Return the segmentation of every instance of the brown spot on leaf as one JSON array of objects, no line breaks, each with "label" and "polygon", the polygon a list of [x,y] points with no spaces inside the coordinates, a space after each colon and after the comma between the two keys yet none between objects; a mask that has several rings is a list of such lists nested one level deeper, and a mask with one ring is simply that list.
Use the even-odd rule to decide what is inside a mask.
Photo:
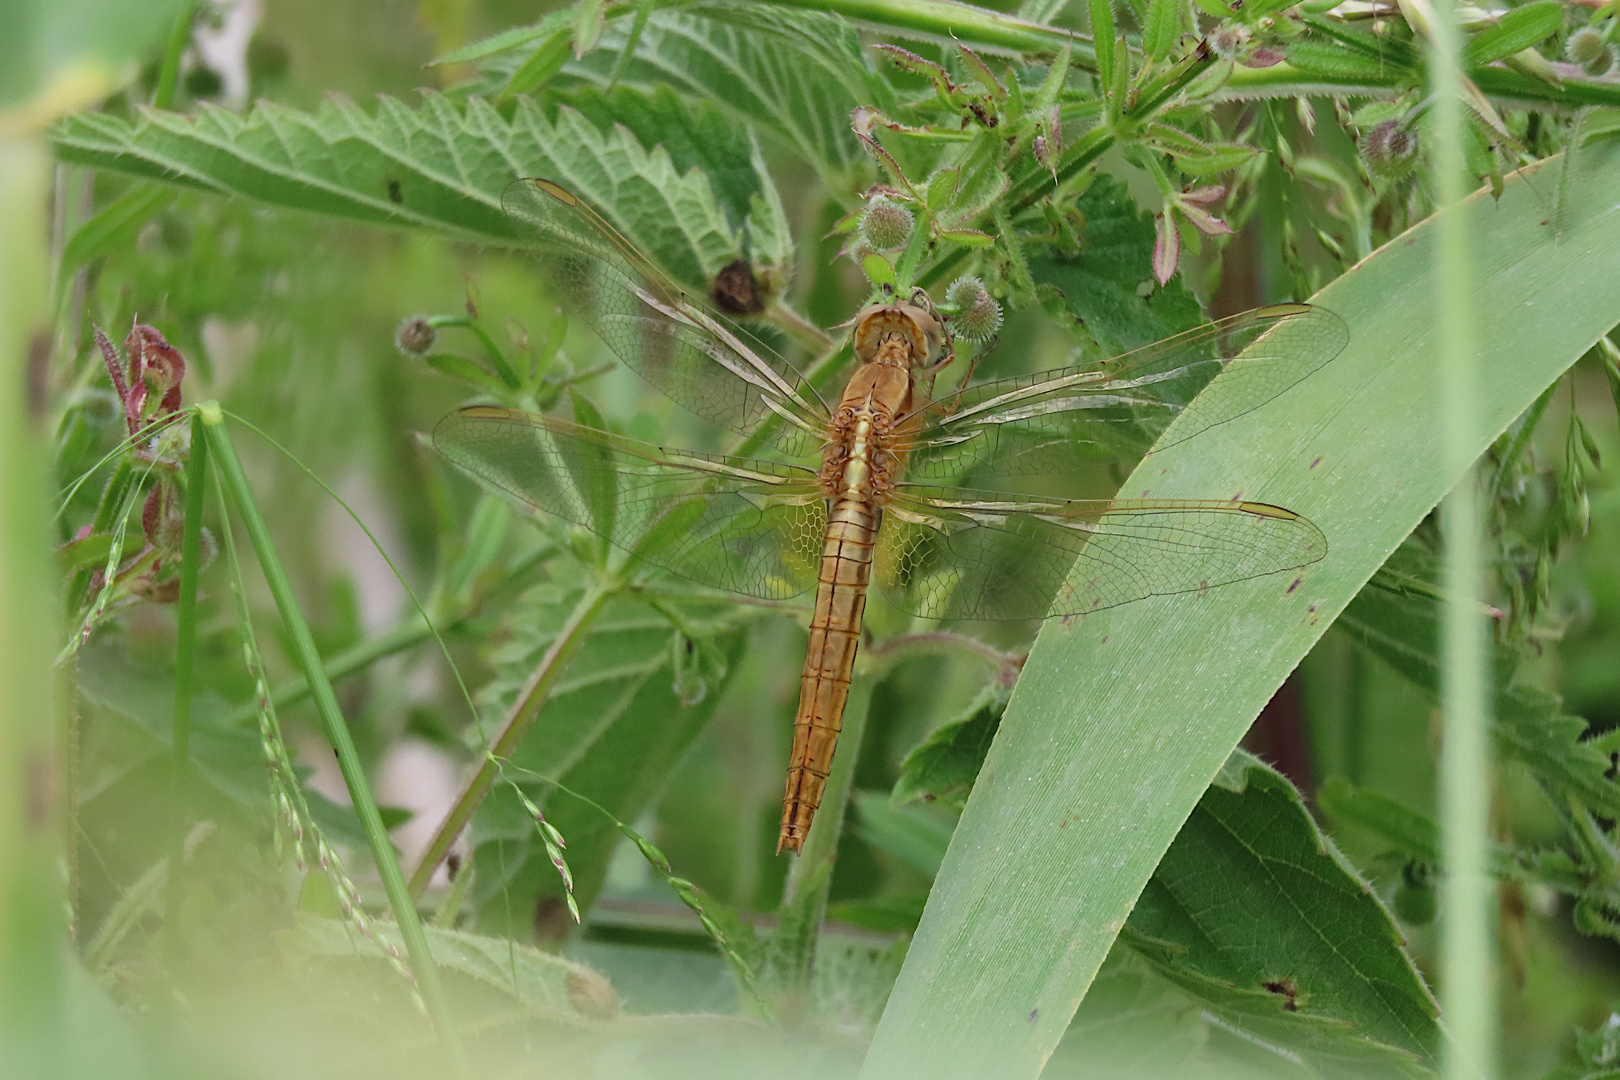
[{"label": "brown spot on leaf", "polygon": [[1294,1012],[1298,1011],[1298,992],[1296,984],[1291,979],[1281,978],[1282,979],[1269,980],[1262,983],[1263,988],[1270,993],[1283,997],[1282,1007],[1285,1011]]},{"label": "brown spot on leaf", "polygon": [[1318,457],[1311,462],[1312,463],[1308,466],[1308,470],[1313,470],[1324,460],[1320,457]]},{"label": "brown spot on leaf", "polygon": [[1300,577],[1296,577],[1290,584],[1286,590],[1286,594],[1292,594],[1304,580]]},{"label": "brown spot on leaf", "polygon": [[574,1009],[582,1015],[597,1020],[610,1021],[618,1018],[621,1011],[621,1002],[607,978],[596,972],[588,969],[574,969],[569,972],[565,980],[565,985],[569,1000]]}]

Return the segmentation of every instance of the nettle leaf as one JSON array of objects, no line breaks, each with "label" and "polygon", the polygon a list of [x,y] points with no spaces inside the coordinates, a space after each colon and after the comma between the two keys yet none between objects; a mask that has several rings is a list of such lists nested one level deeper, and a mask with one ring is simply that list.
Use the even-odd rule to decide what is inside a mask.
[{"label": "nettle leaf", "polygon": [[895,103],[887,82],[878,77],[852,26],[834,14],[783,9],[765,5],[699,4],[651,13],[632,57],[621,65],[621,52],[629,45],[629,22],[625,19],[607,29],[594,52],[564,66],[563,77],[602,86],[614,81],[647,87],[666,84],[687,95],[713,102],[731,117],[785,143],[814,167],[827,187],[835,191],[856,190],[871,173],[870,161],[849,127],[853,108],[865,104],[892,113]]},{"label": "nettle leaf", "polygon": [[1538,0],[1518,7],[1510,8],[1495,22],[1470,39],[1464,48],[1463,63],[1469,67],[1482,66],[1508,57],[1539,43],[1557,32],[1563,26],[1564,6],[1557,0]]},{"label": "nettle leaf", "polygon": [[[550,777],[597,802],[620,820],[632,823],[657,795],[680,758],[706,724],[741,654],[744,635],[735,622],[748,614],[720,601],[677,605],[688,628],[710,636],[691,652],[715,659],[705,671],[675,670],[673,656],[685,644],[667,618],[644,603],[625,600],[612,603],[596,622],[514,756],[512,773],[565,838],[579,906],[588,909],[600,888],[620,833],[600,812],[533,777]],[[483,919],[497,926],[520,927],[534,915],[536,897],[561,897],[561,886],[529,815],[509,788],[498,784],[474,818],[475,898]],[[510,640],[492,658],[497,678],[480,694],[483,716],[498,716],[505,711],[566,618],[578,596],[559,597],[551,587],[541,587],[525,598]],[[694,676],[705,680],[700,690],[693,687]]]},{"label": "nettle leaf", "polygon": [[[530,100],[516,101],[510,121],[477,98],[459,106],[444,96],[427,92],[416,110],[385,96],[372,114],[343,99],[331,99],[312,114],[264,102],[246,116],[206,106],[195,116],[145,110],[133,121],[96,113],[71,116],[53,131],[54,150],[65,161],[370,224],[418,228],[478,242],[519,245],[526,231],[502,211],[501,194],[517,177],[540,176],[553,179],[592,201],[628,238],[679,282],[702,295],[715,272],[736,259],[753,255],[743,247],[750,216],[775,203],[774,190],[756,155],[737,165],[755,173],[757,184],[746,198],[727,204],[702,171],[678,168],[668,150],[644,147],[627,126],[600,127],[579,110],[561,106],[550,117]],[[757,230],[779,250],[786,221],[772,221]],[[648,110],[667,116],[668,104],[652,103]],[[684,130],[705,131],[704,121],[694,120]],[[730,181],[720,193],[740,193],[740,186]]]},{"label": "nettle leaf", "polygon": [[904,758],[892,794],[893,801],[902,803],[914,800],[936,801],[959,808],[964,805],[1000,722],[1011,690],[991,683],[959,717],[940,726]]},{"label": "nettle leaf", "polygon": [[[168,759],[173,733],[174,688],[172,674],[143,668],[115,646],[95,642],[78,653],[78,694],[104,721],[122,728],[116,762],[97,762],[94,746],[84,754],[95,778],[82,784],[77,797],[87,802],[150,762]],[[189,756],[197,779],[214,792],[251,815],[271,814],[263,741],[256,723],[231,723],[225,719],[233,710],[213,692],[194,696]],[[328,838],[364,852],[366,839],[352,806],[339,804],[307,786],[304,793],[316,823]],[[407,820],[410,814],[392,807],[382,807],[385,824],[390,829]],[[308,778],[309,766],[294,760],[302,782]]]},{"label": "nettle leaf", "polygon": [[1064,307],[1092,336],[1104,355],[1112,355],[1148,344],[1199,325],[1203,318],[1195,298],[1177,281],[1161,288],[1153,285],[1152,257],[1155,234],[1152,216],[1138,209],[1124,184],[1102,175],[1076,203],[1086,222],[1078,254],[1052,254],[1029,259],[1029,269],[1036,283],[1056,290]]},{"label": "nettle leaf", "polygon": [[[586,965],[504,938],[495,938],[430,926],[425,927],[433,957],[455,999],[470,1010],[475,1002],[483,1002],[481,1015],[495,1015],[502,1010],[520,1009],[524,1014],[577,1023],[612,1018],[620,1010],[617,996],[605,978]],[[381,920],[372,924],[370,937],[359,936],[348,923],[295,911],[293,927],[276,932],[276,946],[286,963],[287,975],[301,982],[324,972],[352,979],[359,973],[356,961],[375,978],[377,989],[391,996],[409,994],[409,986],[388,963],[383,947],[402,948],[397,927]],[[361,1010],[371,995],[356,994],[351,986],[349,996]]]},{"label": "nettle leaf", "polygon": [[[1438,1043],[1435,1003],[1403,948],[1401,935],[1377,897],[1316,825],[1289,781],[1241,750],[1228,761],[1166,853],[1136,905],[1109,964],[1118,966],[1123,948],[1137,954],[1154,973],[1153,986],[1139,986],[1134,993],[1176,1001],[1181,1011],[1210,1012],[1224,1026],[1302,1057],[1332,1075],[1347,1075],[1361,1069],[1420,1075],[1433,1065]],[[920,825],[902,828],[890,802],[870,795],[860,803],[865,839],[923,872],[937,871],[948,837],[935,837]],[[1108,997],[1094,1003],[1095,983],[1067,1039],[1099,1054],[1113,1043],[1087,1031],[1111,1010]],[[1127,1071],[1154,1076],[1139,1045]],[[1128,1054],[1128,1048],[1114,1047],[1108,1055]]]},{"label": "nettle leaf", "polygon": [[1185,823],[1136,904],[1123,939],[1162,974],[1228,1022],[1262,1040],[1285,1046],[1334,1076],[1353,1066],[1435,1066],[1440,1041],[1437,1006],[1408,956],[1393,918],[1311,818],[1297,791],[1282,775],[1240,750],[1228,762]]},{"label": "nettle leaf", "polygon": [[[1492,707],[1494,737],[1498,752],[1522,761],[1547,782],[1608,816],[1620,816],[1620,786],[1606,776],[1610,759],[1583,739],[1587,721],[1563,713],[1558,695],[1513,681],[1514,658],[1504,649],[1496,649],[1493,660],[1495,691]],[[1348,606],[1335,624],[1437,701],[1440,690],[1439,628],[1441,599],[1438,558],[1409,539]]]}]

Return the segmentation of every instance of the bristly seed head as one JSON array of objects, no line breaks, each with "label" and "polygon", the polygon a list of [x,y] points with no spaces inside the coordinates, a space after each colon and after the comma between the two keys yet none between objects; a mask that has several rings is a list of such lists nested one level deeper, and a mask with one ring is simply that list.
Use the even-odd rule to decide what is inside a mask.
[{"label": "bristly seed head", "polygon": [[1417,154],[1419,143],[1417,133],[1402,128],[1398,120],[1391,119],[1379,123],[1367,134],[1362,143],[1362,154],[1370,172],[1377,176],[1395,178],[1403,175],[1411,169]]},{"label": "bristly seed head", "polygon": [[1566,41],[1565,54],[1569,61],[1581,66],[1585,74],[1596,78],[1605,74],[1616,64],[1616,49],[1606,41],[1603,33],[1594,27],[1588,26],[1574,31]]},{"label": "bristly seed head", "polygon": [[861,227],[861,236],[871,248],[878,251],[892,250],[904,246],[908,241],[916,219],[911,211],[902,205],[884,196],[879,196],[871,200],[863,217]]},{"label": "bristly seed head", "polygon": [[1247,27],[1239,23],[1229,23],[1216,28],[1208,37],[1208,43],[1211,51],[1219,58],[1225,60],[1235,60],[1239,59],[1250,40],[1250,32]]},{"label": "bristly seed head", "polygon": [[973,341],[986,341],[995,335],[1001,325],[1002,315],[1000,305],[987,291],[982,281],[978,277],[964,276],[953,282],[946,291],[947,303],[959,309],[952,321],[956,334]]},{"label": "bristly seed head", "polygon": [[404,356],[420,356],[426,354],[433,346],[436,340],[436,331],[426,318],[419,316],[414,316],[402,321],[396,330],[394,339],[396,347]]}]

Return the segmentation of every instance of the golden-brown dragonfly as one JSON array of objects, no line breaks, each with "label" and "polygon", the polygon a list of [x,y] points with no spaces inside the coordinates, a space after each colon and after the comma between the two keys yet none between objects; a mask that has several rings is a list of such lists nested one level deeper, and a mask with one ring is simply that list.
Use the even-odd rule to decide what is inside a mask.
[{"label": "golden-brown dragonfly", "polygon": [[[934,375],[950,358],[949,321],[921,294],[869,305],[853,320],[852,345],[857,367],[833,406],[781,356],[677,286],[582,200],[550,181],[528,179],[507,193],[507,212],[531,231],[570,316],[586,321],[623,362],[689,411],[748,436],[756,456],[725,456],[652,445],[552,416],[486,406],[467,407],[439,423],[434,443],[454,464],[530,506],[588,528],[630,556],[703,585],[751,597],[780,600],[815,593],[777,850],[799,851],[826,784],[845,704],[870,583],[903,612],[934,619],[1021,620],[1088,612],[1155,595],[1188,592],[1304,566],[1325,556],[1326,539],[1310,521],[1286,509],[1254,501],[1092,500],[973,490],[954,485],[969,474],[1036,476],[1074,471],[1127,427],[1151,437],[1179,413],[1178,442],[1268,402],[1333,358],[1349,339],[1342,320],[1319,308],[1289,303],[1238,315],[1107,361],[960,387],[932,399]],[[1197,394],[1219,372],[1221,383]]]}]

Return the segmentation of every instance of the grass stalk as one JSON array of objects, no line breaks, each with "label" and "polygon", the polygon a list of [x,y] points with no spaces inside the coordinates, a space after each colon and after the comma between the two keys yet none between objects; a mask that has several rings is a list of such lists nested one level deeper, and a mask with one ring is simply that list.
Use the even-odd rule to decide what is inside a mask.
[{"label": "grass stalk", "polygon": [[176,14],[166,46],[152,103],[156,109],[171,109],[177,90],[180,65],[184,52],[190,41],[192,27],[197,7],[197,0],[187,0]]},{"label": "grass stalk", "polygon": [[208,443],[200,414],[194,414],[191,421],[191,447],[187,470],[177,620],[174,711],[170,763],[168,872],[166,885],[164,931],[166,952],[172,975],[181,958],[180,914],[184,880],[184,848],[189,816],[188,790],[192,699],[197,631],[197,595],[201,553],[201,521],[206,489]]},{"label": "grass stalk", "polygon": [[0,384],[9,389],[0,395],[0,1077],[62,1076],[68,1070],[66,956],[59,870],[58,800],[49,797],[57,782],[51,731],[53,677],[51,663],[57,608],[49,583],[57,580],[49,559],[45,462],[38,418],[29,416],[26,373],[31,348],[48,325],[45,287],[49,281],[44,227],[49,158],[42,140],[16,132],[0,135]]},{"label": "grass stalk", "polygon": [[1072,43],[1074,49],[1073,62],[1094,71],[1096,67],[1095,51],[1089,38],[1061,28],[1044,25],[955,0],[772,0],[776,5],[833,12],[856,21],[918,33],[947,40],[958,39],[967,45],[1053,56]]},{"label": "grass stalk", "polygon": [[466,1073],[459,1038],[450,1021],[438,970],[353,741],[330,684],[322,670],[319,654],[234,448],[223,427],[223,413],[212,403],[199,406],[199,413],[219,474],[248,534],[263,573],[310,686],[315,707],[333,749],[401,935],[423,1001],[458,1075]]},{"label": "grass stalk", "polygon": [[438,866],[442,862],[497,778],[502,762],[511,756],[544,706],[571,657],[610,598],[619,590],[615,583],[599,583],[588,588],[557,633],[517,697],[501,729],[474,775],[470,778],[412,874],[408,888],[412,897],[421,897]]},{"label": "grass stalk", "polygon": [[1440,764],[1440,793],[1446,878],[1442,892],[1440,997],[1448,1038],[1441,1061],[1445,1080],[1476,1080],[1494,1075],[1494,891],[1487,871],[1490,775],[1487,687],[1486,622],[1482,612],[1485,579],[1477,476],[1473,468],[1478,419],[1469,236],[1462,206],[1466,171],[1459,34],[1453,0],[1439,0],[1435,7],[1430,76],[1434,102],[1435,178],[1438,205],[1435,282],[1440,322],[1440,393],[1442,452],[1447,474],[1463,476],[1442,503],[1445,599],[1441,626],[1443,743]]}]

